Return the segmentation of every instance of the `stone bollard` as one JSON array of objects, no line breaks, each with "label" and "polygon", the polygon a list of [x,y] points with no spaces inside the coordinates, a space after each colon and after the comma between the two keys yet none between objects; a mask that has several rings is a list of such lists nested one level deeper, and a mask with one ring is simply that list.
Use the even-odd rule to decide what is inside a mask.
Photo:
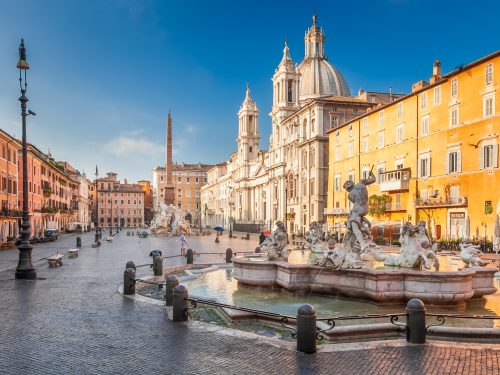
[{"label": "stone bollard", "polygon": [[165,277],[165,296],[166,306],[172,306],[173,304],[173,289],[180,284],[177,276],[173,275],[169,275]]},{"label": "stone bollard", "polygon": [[193,264],[194,254],[193,250],[192,249],[188,249],[186,255],[186,260],[187,264]]},{"label": "stone bollard", "polygon": [[418,299],[412,299],[407,303],[406,312],[407,310],[406,334],[406,338],[407,342],[415,344],[424,344],[426,341],[426,317],[425,315],[426,311],[424,303]]},{"label": "stone bollard", "polygon": [[227,249],[226,250],[226,263],[231,263],[232,261],[232,257],[233,255],[232,250],[233,249],[229,248]]},{"label": "stone bollard", "polygon": [[130,231],[127,231],[127,234],[125,235],[130,236]]},{"label": "stone bollard", "polygon": [[163,260],[162,256],[158,255],[155,255],[153,258],[153,268],[154,276],[162,276],[163,274]]},{"label": "stone bollard", "polygon": [[126,264],[126,270],[127,268],[131,268],[135,271],[136,271],[136,267],[134,262],[132,261],[128,261]]},{"label": "stone bollard", "polygon": [[188,306],[188,291],[186,287],[182,285],[179,285],[173,288],[173,322],[184,322],[188,320],[188,316],[187,312]]},{"label": "stone bollard", "polygon": [[127,295],[134,295],[135,293],[135,273],[134,269],[130,268],[127,268],[124,272],[124,294]]},{"label": "stone bollard", "polygon": [[77,236],[79,237],[76,237],[76,247],[79,248],[82,246],[82,242],[81,237]]},{"label": "stone bollard", "polygon": [[297,350],[301,352],[311,354],[316,352],[316,315],[314,306],[308,304],[304,304],[299,307],[297,315]]}]

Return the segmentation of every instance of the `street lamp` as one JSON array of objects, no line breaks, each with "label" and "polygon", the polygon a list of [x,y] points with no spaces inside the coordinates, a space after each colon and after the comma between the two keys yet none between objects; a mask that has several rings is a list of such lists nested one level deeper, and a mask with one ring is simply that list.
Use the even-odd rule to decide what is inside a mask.
[{"label": "street lamp", "polygon": [[[35,115],[32,111],[26,109],[26,104],[28,101],[26,94],[27,88],[26,71],[30,68],[26,58],[26,52],[22,38],[19,49],[19,60],[17,64],[19,71],[19,79],[21,95],[19,99],[21,103],[22,129],[22,156],[23,178],[23,205],[21,229],[21,240],[18,246],[19,252],[19,260],[15,275],[15,279],[36,279],[36,271],[32,264],[32,247],[29,241],[30,233],[30,224],[28,204],[28,177],[27,154],[26,127],[26,117],[30,114]],[[23,77],[24,70],[24,79]]]},{"label": "street lamp", "polygon": [[95,227],[95,242],[96,246],[99,246],[100,244],[99,222],[99,216],[98,203],[99,199],[98,192],[98,168],[96,164],[95,181],[95,198],[96,206],[95,204],[96,213],[95,220],[96,218]]},{"label": "street lamp", "polygon": [[110,236],[114,235],[113,234],[112,232],[113,224],[113,201],[112,188],[111,188],[110,192],[111,208],[110,218],[111,217],[109,232]]}]

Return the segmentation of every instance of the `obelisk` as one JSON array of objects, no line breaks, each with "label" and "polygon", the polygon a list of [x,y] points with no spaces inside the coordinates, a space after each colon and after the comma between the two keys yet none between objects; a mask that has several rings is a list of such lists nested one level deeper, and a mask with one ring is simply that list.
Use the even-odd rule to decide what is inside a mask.
[{"label": "obelisk", "polygon": [[166,182],[164,190],[165,204],[169,205],[170,204],[174,205],[174,197],[175,199],[172,173],[173,173],[172,148],[172,120],[171,115],[169,110],[167,121],[167,132],[166,163],[165,167],[166,175]]}]

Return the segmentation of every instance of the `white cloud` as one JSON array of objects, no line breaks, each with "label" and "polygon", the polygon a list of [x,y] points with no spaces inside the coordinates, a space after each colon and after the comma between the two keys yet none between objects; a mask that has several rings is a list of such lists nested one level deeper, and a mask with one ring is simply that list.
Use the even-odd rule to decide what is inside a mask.
[{"label": "white cloud", "polygon": [[189,134],[195,134],[199,131],[198,130],[196,127],[192,126],[187,126],[185,129],[185,131]]},{"label": "white cloud", "polygon": [[147,139],[127,136],[121,136],[111,140],[111,141],[104,145],[106,152],[117,156],[134,155],[142,155],[153,156],[159,154],[165,153],[164,145],[156,144]]}]

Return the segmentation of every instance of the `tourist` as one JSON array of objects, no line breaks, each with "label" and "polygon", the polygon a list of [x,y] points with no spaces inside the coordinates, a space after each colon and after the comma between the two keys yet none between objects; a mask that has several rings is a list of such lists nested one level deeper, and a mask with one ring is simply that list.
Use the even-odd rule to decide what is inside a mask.
[{"label": "tourist", "polygon": [[184,233],[181,233],[180,239],[181,247],[181,255],[184,255],[186,250],[187,245],[187,241],[185,236]]},{"label": "tourist", "polygon": [[265,241],[266,237],[267,236],[263,233],[265,232],[261,232],[260,236],[259,237],[259,245],[260,245]]}]

